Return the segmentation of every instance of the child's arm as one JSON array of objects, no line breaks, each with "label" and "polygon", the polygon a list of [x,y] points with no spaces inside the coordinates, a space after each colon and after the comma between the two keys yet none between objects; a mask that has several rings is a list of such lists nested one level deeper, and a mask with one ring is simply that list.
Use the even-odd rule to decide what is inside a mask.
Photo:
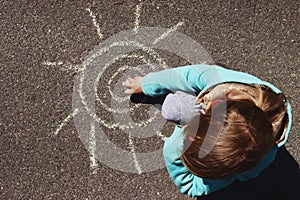
[{"label": "child's arm", "polygon": [[[157,96],[168,93],[176,91],[183,91],[187,93],[198,93],[208,88],[221,83],[228,82],[241,82],[245,84],[266,84],[256,77],[245,73],[226,69],[218,66],[205,64],[199,64],[197,65],[191,65],[182,67],[178,67],[160,71],[150,73],[143,77],[139,77],[138,81],[134,80],[138,77],[128,80],[134,82],[134,85],[129,85],[123,82],[123,86],[127,87],[126,94],[131,94],[141,92],[149,96]],[[130,89],[139,89],[137,90],[132,90]]]},{"label": "child's arm", "polygon": [[197,65],[193,65],[181,67],[174,68],[153,73],[149,73],[149,74],[142,78],[141,86],[143,92],[147,95],[152,96],[156,96],[164,94],[175,91],[183,91],[189,93],[198,93],[211,87],[218,84],[226,82],[241,82],[245,84],[262,84],[266,83],[255,77],[246,73],[230,70],[214,65],[202,64]]},{"label": "child's arm", "polygon": [[215,80],[221,81],[218,74],[218,70],[223,68],[218,67],[205,64],[201,64],[197,65],[193,65],[168,69],[157,72],[153,72],[148,74],[144,77],[140,77],[130,78],[125,82],[122,83],[123,86],[127,88],[124,94],[143,93],[149,96],[157,96],[169,93],[173,91],[183,91],[189,93],[194,93],[199,92],[207,86],[207,83],[211,81],[203,76],[206,72],[210,72],[213,74],[214,78],[212,76],[211,80],[217,79]]},{"label": "child's arm", "polygon": [[142,91],[147,95],[152,96],[156,96],[164,94],[175,91],[183,91],[188,93],[192,93],[199,92],[206,87],[206,82],[203,78],[203,74],[207,71],[215,68],[215,66],[208,65],[204,64],[194,65],[173,68],[157,72],[150,73],[143,77],[141,83]]}]

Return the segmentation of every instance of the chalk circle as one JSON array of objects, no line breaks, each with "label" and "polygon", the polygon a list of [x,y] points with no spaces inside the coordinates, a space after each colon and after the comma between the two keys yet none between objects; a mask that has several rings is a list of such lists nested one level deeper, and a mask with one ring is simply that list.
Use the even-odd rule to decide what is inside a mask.
[{"label": "chalk circle", "polygon": [[[98,85],[99,77],[101,77],[107,68],[118,59],[127,54],[134,51],[141,50],[145,52],[151,52],[157,49],[174,53],[192,64],[205,63],[214,63],[214,61],[201,45],[188,36],[176,31],[170,32],[170,30],[165,28],[149,27],[142,27],[136,32],[133,30],[125,30],[114,35],[102,42],[95,48],[91,52],[82,65],[82,70],[76,76],[74,81],[72,105],[74,110],[76,109],[80,110],[74,118],[75,126],[78,132],[79,137],[87,149],[89,149],[89,133],[93,124],[95,127],[95,141],[96,148],[95,152],[89,152],[94,154],[95,158],[100,162],[111,168],[128,173],[140,173],[135,166],[134,159],[131,151],[127,151],[122,149],[109,140],[100,124],[105,122],[106,116],[97,117],[95,109],[96,104],[95,85]],[[165,167],[162,152],[162,148],[158,150],[149,152],[135,152],[136,156],[142,172],[149,172],[158,170]],[[169,35],[162,40],[153,44],[154,40],[169,31]],[[115,123],[105,128],[122,128],[120,123]],[[155,124],[148,123],[144,126],[155,126]]]},{"label": "chalk circle", "polygon": [[[113,74],[108,82],[108,92],[110,93],[111,99],[112,101],[121,102],[128,101],[129,98],[128,95],[124,96],[123,87],[121,89],[117,87],[119,91],[116,91],[112,92],[111,87],[111,83],[117,75],[127,73],[127,74],[124,79],[120,79],[125,82],[128,77],[133,77],[137,74],[144,75],[158,68],[158,66],[162,66],[159,68],[165,69],[167,68],[166,63],[162,60],[160,58],[158,59],[159,63],[156,67],[156,65],[151,63],[150,60],[145,58],[145,56],[141,56],[134,54],[130,55],[126,54],[117,58],[116,60],[127,58],[138,58],[142,60],[145,64],[144,65],[140,65],[136,67],[128,66],[129,65],[122,66]],[[128,107],[115,109],[112,108],[108,105],[102,102],[101,97],[100,99],[99,94],[97,91],[97,84],[94,85],[94,86],[96,97],[96,99],[101,105],[104,109],[112,113],[117,113],[121,114],[125,112],[128,112]],[[151,49],[146,52],[147,53],[155,57],[159,56],[156,52]],[[99,74],[95,83],[98,83],[100,78],[102,74]],[[129,74],[128,71],[132,72],[135,71],[135,73],[133,73]],[[121,84],[116,84],[117,86],[121,86]],[[139,108],[139,105],[134,106]]]},{"label": "chalk circle", "polygon": [[[162,128],[166,124],[166,120],[162,117],[158,108],[161,105],[152,106],[147,110],[137,110],[144,113],[143,114],[147,113],[149,117],[145,120],[141,120],[140,122],[134,122],[132,119],[130,109],[130,101],[120,103],[116,101],[111,101],[111,108],[115,110],[127,110],[127,112],[116,113],[112,113],[115,121],[116,122],[123,125],[119,128],[123,131],[133,137],[140,138],[146,138],[151,137],[158,134]],[[122,81],[126,80],[126,78],[130,77],[134,77],[136,73],[134,69],[128,69],[119,80],[116,84],[117,87],[114,87],[113,93],[120,94],[124,93],[124,88],[117,86],[121,86]],[[141,65],[136,68],[145,69],[143,74],[149,73],[152,68],[149,67],[149,65]],[[137,106],[136,109],[140,109]]]},{"label": "chalk circle", "polygon": [[[115,85],[121,86],[121,82],[126,80],[128,77],[132,77],[136,74],[142,72],[144,75],[157,69],[159,65],[163,69],[167,68],[166,64],[154,50],[149,48],[143,47],[143,52],[148,54],[156,59],[159,62],[156,64],[151,63],[149,59],[147,59],[143,56],[139,56],[126,54],[116,57],[109,65],[104,66],[104,72],[98,74],[94,85],[94,89],[96,97],[96,100],[100,103],[103,108],[113,114],[115,122],[114,123],[108,122],[103,119],[97,118],[96,119],[100,124],[108,128],[118,128],[124,131],[129,134],[129,130],[132,135],[140,138],[151,137],[160,130],[154,132],[149,129],[144,129],[143,133],[148,133],[143,135],[136,131],[142,127],[150,127],[146,126],[155,119],[156,119],[152,124],[156,123],[155,127],[158,127],[158,129],[164,126],[165,122],[162,117],[161,118],[157,109],[151,109],[150,111],[152,115],[147,120],[143,120],[139,122],[135,122],[131,119],[129,111],[133,110],[129,108],[128,101],[129,97],[120,97],[120,95],[124,94],[124,88],[114,87],[114,91],[112,93],[110,84],[112,79],[120,73],[126,69],[126,73],[122,76],[126,78],[118,78],[119,82]],[[145,64],[132,68],[128,66],[124,66],[119,68],[112,76],[108,82],[109,93],[111,94],[111,104],[110,106],[102,102],[102,101],[98,94],[97,86],[101,77],[110,64],[114,62],[124,58],[134,58],[132,57],[141,58]],[[125,44],[116,42],[109,46],[114,46],[119,45],[123,46]],[[137,108],[140,106],[139,105],[133,106]]]}]

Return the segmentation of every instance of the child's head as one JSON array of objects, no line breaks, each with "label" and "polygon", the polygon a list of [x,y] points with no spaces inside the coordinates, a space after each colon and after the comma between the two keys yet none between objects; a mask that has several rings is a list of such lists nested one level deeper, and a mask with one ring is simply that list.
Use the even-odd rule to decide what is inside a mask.
[{"label": "child's head", "polygon": [[[210,105],[206,109],[206,114],[197,114],[184,128],[184,143],[182,159],[184,165],[194,174],[207,179],[217,179],[224,178],[231,175],[245,173],[257,165],[271,148],[280,140],[286,124],[286,111],[284,97],[283,95],[275,93],[267,87],[251,86],[231,83],[233,84],[226,84],[226,99],[215,105],[208,103]],[[214,144],[213,149],[206,149],[202,145],[205,137]],[[211,135],[207,135],[208,129],[213,130],[220,130],[220,122],[222,122],[221,132],[218,137]],[[217,95],[208,98],[204,95],[198,102],[206,100],[213,101],[217,99]],[[218,115],[212,121],[210,113],[212,109]],[[199,157],[200,151],[208,153],[204,158]],[[226,105],[226,113],[221,111]]]}]

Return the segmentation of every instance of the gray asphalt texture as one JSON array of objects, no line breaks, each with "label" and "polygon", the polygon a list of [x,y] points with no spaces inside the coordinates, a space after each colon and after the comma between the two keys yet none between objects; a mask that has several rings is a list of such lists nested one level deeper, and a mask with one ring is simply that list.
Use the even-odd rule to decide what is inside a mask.
[{"label": "gray asphalt texture", "polygon": [[[99,162],[96,174],[91,173],[90,166],[89,153],[78,137],[73,121],[68,122],[56,136],[53,134],[60,124],[72,111],[72,95],[75,72],[61,69],[67,65],[80,65],[91,50],[101,42],[87,10],[91,8],[102,31],[104,40],[123,30],[134,28],[136,6],[140,1],[119,0],[97,1],[56,1],[50,0],[32,1],[0,0],[0,112],[0,199],[190,199],[178,191],[168,175],[166,169],[140,174],[117,171]],[[298,0],[279,1],[222,1],[218,0],[204,1],[183,0],[173,1],[143,1],[141,8],[140,26],[169,28],[184,20],[184,25],[177,29],[200,43],[217,62],[225,64],[231,68],[249,73],[274,84],[284,92],[290,101],[293,109],[293,127],[286,148],[298,164],[300,163],[300,99],[300,55],[299,51],[300,43],[300,4]],[[136,141],[137,151],[162,148],[162,142],[155,138],[148,140]],[[166,52],[160,52],[170,66],[182,65],[182,60],[173,58]],[[126,150],[129,140],[111,136],[113,141]],[[62,66],[48,66],[42,63],[46,61],[63,62]],[[172,132],[171,126],[165,125],[166,136]],[[257,196],[251,196],[255,199],[261,199]],[[143,112],[140,117],[146,117]],[[271,189],[270,193],[276,191]]]}]

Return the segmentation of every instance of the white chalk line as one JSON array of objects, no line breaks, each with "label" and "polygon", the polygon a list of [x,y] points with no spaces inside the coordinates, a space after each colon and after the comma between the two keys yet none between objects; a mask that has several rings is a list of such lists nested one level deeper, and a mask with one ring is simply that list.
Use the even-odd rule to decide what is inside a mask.
[{"label": "white chalk line", "polygon": [[92,125],[91,123],[91,128],[89,136],[89,149],[90,157],[89,155],[90,163],[90,168],[93,174],[96,174],[97,172],[98,165],[97,160],[95,156],[96,150],[96,146],[95,129],[95,121],[93,121]]},{"label": "white chalk line", "polygon": [[74,111],[65,118],[57,129],[54,133],[54,135],[58,135],[58,134],[62,129],[73,117],[79,113],[79,109],[74,109]]},{"label": "white chalk line", "polygon": [[[149,47],[145,47],[144,45],[134,41],[117,41],[119,42],[114,42],[108,47],[104,47],[101,49],[96,53],[91,56],[88,60],[89,61],[96,58],[97,57],[108,51],[109,51],[110,48],[121,46],[128,46],[133,45],[138,47],[143,51],[154,57],[154,58],[160,62],[160,66],[166,69],[168,68],[168,67],[165,61],[163,60],[158,56],[158,58],[153,54],[155,54],[159,55],[153,49]],[[84,70],[86,68],[85,66]]]},{"label": "white chalk line", "polygon": [[[97,173],[96,169],[97,169],[98,165],[97,160],[95,157],[96,145],[95,130],[95,126],[94,122],[91,126],[91,128],[89,137],[90,167],[91,171],[92,169],[93,174]],[[135,151],[135,147],[132,140],[131,135],[129,135],[129,143],[130,149],[132,153],[136,170],[140,175],[142,172],[142,170],[137,159]],[[78,114],[79,110],[75,109],[73,112],[66,117],[57,129],[54,134],[57,135],[62,129],[74,116]],[[96,17],[91,10],[92,9],[87,8],[86,11],[87,10],[92,18],[93,25],[96,27],[97,33],[100,39],[102,39],[103,35],[99,26],[96,20]],[[136,10],[135,15],[136,15],[135,22],[135,27],[134,29],[137,33],[140,25],[140,20],[141,4],[140,4],[136,6]],[[71,70],[76,72],[81,71],[81,66],[77,65],[67,65],[62,68],[63,69],[68,71],[72,71]],[[168,36],[171,32],[175,30],[180,26],[183,24],[181,24],[180,23],[173,27],[173,30],[171,30],[165,33],[154,41],[154,44]],[[42,63],[47,66],[62,66],[64,62],[58,61],[60,62],[54,62],[46,61]],[[160,132],[159,131],[155,133],[164,141],[166,137]],[[109,83],[110,85],[111,81],[111,79]],[[117,127],[120,127],[117,125],[116,123]]]},{"label": "white chalk line", "polygon": [[[142,127],[152,122],[155,118],[156,117],[152,117],[147,120],[140,123],[131,123],[127,125],[122,125],[118,123],[112,123],[106,122],[106,121],[99,118],[94,114],[93,116],[94,120],[98,121],[101,124],[108,128],[112,129],[116,128],[125,129],[131,129],[137,126],[140,127]],[[96,97],[97,99],[104,108],[110,112],[117,113],[122,113],[130,111],[129,109],[123,110],[124,111],[116,110],[112,109],[102,102],[98,94],[96,89]],[[82,94],[82,92],[80,92],[80,96],[84,105],[85,105],[86,109],[92,113],[92,111],[87,107],[87,103],[82,99],[85,99]],[[126,56],[126,58],[135,57],[137,56],[132,55],[134,56]],[[79,85],[81,86],[79,90],[82,91],[82,84]],[[147,52],[150,54],[152,54],[152,52]],[[123,58],[125,58],[124,54],[122,57]],[[81,81],[83,81],[82,77],[81,76]],[[120,59],[118,58],[114,59],[116,60]],[[138,107],[138,105],[135,105],[135,107]],[[133,107],[132,110],[134,109]],[[156,114],[158,111],[155,113]]]},{"label": "white chalk line", "polygon": [[[125,125],[124,125],[117,123],[110,123],[97,117],[97,115],[89,108],[85,99],[85,97],[82,92],[83,91],[82,86],[84,80],[85,72],[87,66],[84,63],[83,68],[83,72],[81,77],[80,78],[79,90],[79,94],[83,104],[85,107],[90,116],[92,117],[101,124],[108,128],[112,129],[119,128],[123,130],[136,128],[137,127],[142,127],[146,125],[154,120],[154,116],[145,121],[138,123],[129,123]],[[144,46],[141,44],[131,41],[118,41],[120,42],[115,42],[110,45],[109,47],[105,47],[103,48],[95,54],[91,56],[92,57],[88,60],[91,60],[102,54],[107,52],[110,48],[118,46],[122,46],[133,45],[137,46],[145,52],[151,55],[152,56],[162,64],[160,65],[164,68],[168,68],[165,62],[161,59],[159,57],[156,52],[152,49]],[[115,113],[121,113],[128,112],[128,108],[121,111],[119,110],[115,110],[111,108],[102,102],[101,99],[96,97],[99,102],[107,111]],[[97,97],[97,84],[95,83],[98,83],[101,76],[101,73],[97,73],[99,74],[95,82],[94,87],[95,94]],[[111,63],[113,63],[122,57],[123,56],[119,56],[119,57],[114,58]],[[106,64],[102,69],[103,69],[103,71],[107,68],[109,64]]]},{"label": "white chalk line", "polygon": [[129,134],[128,138],[129,142],[129,147],[131,151],[133,156],[134,162],[135,167],[139,175],[140,174],[142,173],[142,170],[139,164],[136,154],[135,149],[135,145],[134,147],[133,141],[130,134]]},{"label": "white chalk line", "polygon": [[[126,125],[122,125],[118,123],[113,123],[105,122],[105,121],[101,119],[97,120],[100,123],[108,128],[119,128],[123,130],[130,129],[132,129],[136,127],[141,127],[145,126],[149,123],[153,121],[155,119],[155,115],[160,111],[156,111],[153,117],[152,115],[148,120],[140,122],[140,123],[135,122],[133,123],[127,123]],[[96,98],[103,108],[108,111],[114,113],[125,113],[130,111],[128,110],[130,109],[126,108],[122,110],[116,110],[111,108],[107,105],[101,101],[101,98],[99,98],[97,90],[97,84],[95,83],[99,82],[100,76],[101,78],[101,73],[97,73],[99,74],[95,82],[94,87],[95,94]],[[112,63],[124,57],[124,55],[116,57],[112,61]],[[157,53],[152,50],[148,50],[150,55]],[[84,97],[82,93],[79,93],[83,101],[84,98]],[[103,68],[104,71],[108,66],[108,64],[106,64]],[[83,81],[83,77],[84,79],[83,75],[80,80],[81,81]],[[91,110],[87,107],[86,106],[87,111],[89,111]],[[86,102],[82,102],[85,104],[83,105],[87,105],[87,103]],[[80,82],[80,86],[82,87],[82,82]],[[80,92],[82,92],[82,89],[80,89]],[[120,44],[121,43],[115,42],[118,44]],[[112,45],[117,45],[113,43]],[[97,97],[98,95],[98,99]]]},{"label": "white chalk line", "polygon": [[156,40],[152,43],[155,44],[160,41],[167,37],[169,35],[173,32],[177,30],[178,28],[184,24],[184,22],[180,22],[178,23],[174,26],[169,29],[159,37],[155,39]]},{"label": "white chalk line", "polygon": [[157,131],[155,134],[163,141],[165,141],[167,137],[164,135],[163,135],[161,131]]},{"label": "white chalk line", "polygon": [[[136,45],[140,45],[139,47],[145,52],[153,57],[157,60],[164,69],[168,68],[166,64],[153,49],[146,47],[140,44],[134,44]],[[95,84],[94,86],[95,96],[96,94],[96,99],[101,105],[106,110],[113,113],[124,113],[128,112],[128,109],[118,110],[113,109],[109,107],[109,106],[102,102],[101,98],[99,98],[97,90],[97,85]],[[105,52],[100,52],[102,51],[95,53],[99,55],[98,56],[107,51],[108,51],[110,47],[131,45],[133,44],[129,42],[120,41],[122,42],[115,42],[110,45],[109,48],[108,48],[104,48]],[[113,59],[112,63],[113,63],[122,58],[127,58],[125,57],[129,55],[123,55]],[[95,83],[98,83],[101,76],[101,73],[99,73],[99,75],[96,80]],[[103,68],[104,71],[108,66],[106,64]],[[92,55],[95,57],[97,56]]]},{"label": "white chalk line", "polygon": [[[87,66],[86,62],[83,66],[82,75],[80,78],[80,82],[79,87],[78,89],[81,100],[86,109],[89,114],[94,120],[108,128],[112,129],[116,128],[125,129],[131,129],[137,127],[135,126],[141,127],[153,121],[151,118],[146,121],[139,123],[129,124],[125,125],[117,123],[110,123],[98,117],[97,116],[88,106],[84,96],[82,92],[83,92],[83,88],[82,88],[85,75],[85,71]],[[153,49],[145,47],[145,46],[133,43],[135,45],[137,45],[150,55],[151,55],[160,62],[163,68],[167,68],[167,65],[165,63]],[[90,60],[108,51],[112,47],[117,46],[121,46],[132,45],[132,43],[131,43],[120,41],[122,42],[115,42],[108,47],[103,48],[98,52],[90,58]],[[135,165],[138,172],[141,173],[141,170],[137,161],[137,160],[132,140],[130,135],[129,141],[134,158],[135,161]],[[95,81],[94,87],[95,91],[95,95],[97,96],[97,84],[95,83],[98,83],[102,73],[98,73],[99,75]],[[165,136],[161,133],[159,131],[155,133],[163,140],[165,140]],[[99,97],[98,95],[98,99],[100,100],[100,104],[102,104],[102,106],[107,107],[107,105],[103,103]],[[122,56],[115,58],[112,62],[112,63],[121,58],[122,58]],[[110,64],[106,64],[102,70],[105,70],[109,65]],[[114,110],[108,107],[109,112]],[[124,54],[123,56],[124,59]]]},{"label": "white chalk line", "polygon": [[92,22],[95,27],[96,27],[97,33],[100,39],[104,38],[103,37],[103,35],[99,26],[97,22],[96,17],[90,8],[85,9],[88,11],[91,18],[92,18]]},{"label": "white chalk line", "polygon": [[41,63],[43,64],[41,65],[43,65],[51,67],[55,67],[59,69],[60,70],[69,72],[76,73],[80,72],[82,68],[81,69],[81,65],[72,64],[67,62],[65,63],[61,61],[45,61]]},{"label": "white chalk line", "polygon": [[118,96],[112,92],[111,85],[112,82],[115,78],[117,76],[122,72],[126,70],[134,68],[131,66],[125,65],[125,66],[118,68],[118,69],[111,77],[108,82],[108,90],[113,100],[117,101],[117,102],[121,103],[128,100],[129,98],[127,94],[127,97],[122,97]]},{"label": "white chalk line", "polygon": [[141,9],[142,3],[141,3],[137,5],[136,6],[135,15],[135,19],[134,26],[135,24],[134,28],[134,31],[137,33],[140,26],[140,21]]},{"label": "white chalk line", "polygon": [[51,66],[58,66],[63,65],[63,62],[61,61],[56,62],[50,61],[46,61],[42,62],[42,65]]},{"label": "white chalk line", "polygon": [[[125,65],[125,66],[118,68],[118,69],[112,76],[108,81],[108,90],[112,98],[112,100],[116,101],[119,103],[121,103],[128,100],[129,98],[128,96],[124,97],[121,97],[113,93],[111,88],[111,84],[112,82],[115,78],[117,76],[122,72],[126,70],[133,69],[137,71],[139,71],[136,67]],[[150,60],[148,60],[142,55],[133,54],[131,55],[125,54],[120,57],[120,59],[135,58],[141,59],[145,64],[150,63]],[[96,95],[97,101],[101,102],[101,100],[99,97],[98,92]],[[135,104],[135,107],[139,107],[139,104]],[[131,108],[133,109],[128,109],[131,111],[135,108]],[[153,69],[153,67],[151,64],[151,69]]]}]

